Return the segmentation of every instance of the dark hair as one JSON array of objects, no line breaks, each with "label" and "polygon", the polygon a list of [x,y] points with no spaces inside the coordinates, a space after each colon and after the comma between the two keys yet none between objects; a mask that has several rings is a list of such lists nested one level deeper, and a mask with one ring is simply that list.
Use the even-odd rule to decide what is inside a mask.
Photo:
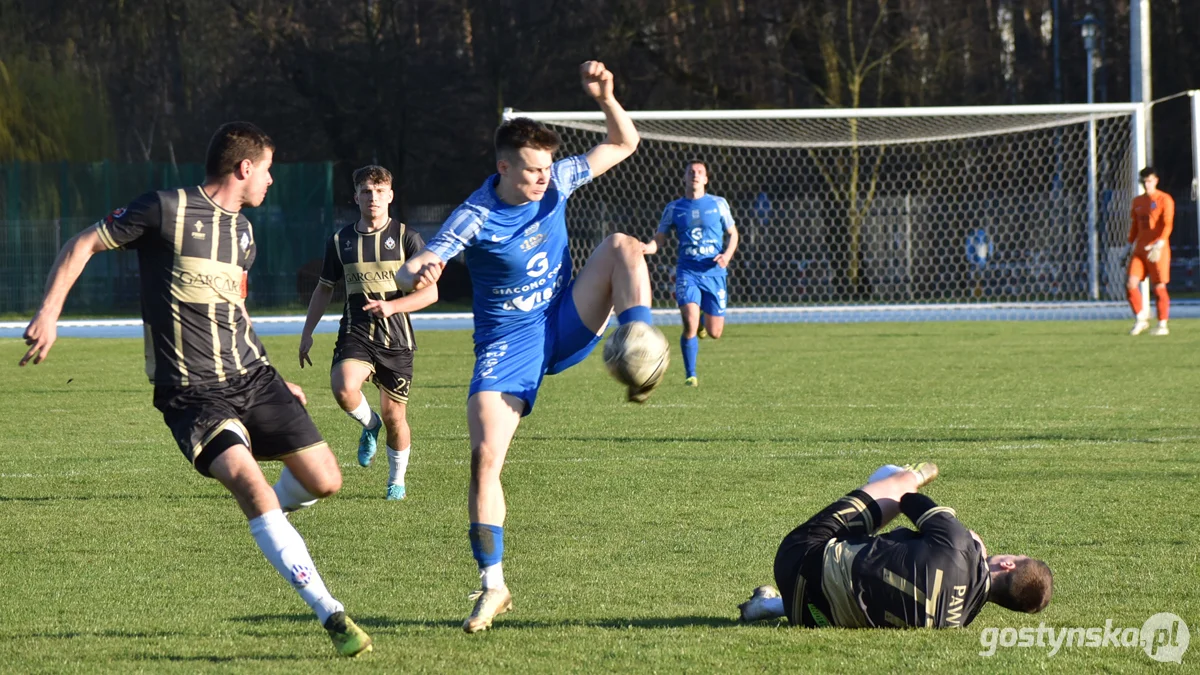
[{"label": "dark hair", "polygon": [[1053,574],[1045,562],[1037,559],[1028,558],[1017,560],[1013,569],[994,578],[988,600],[1013,611],[1032,613],[1040,612],[1049,604],[1053,590]]},{"label": "dark hair", "polygon": [[386,185],[391,186],[393,182],[393,176],[386,168],[376,165],[367,165],[356,170],[353,174],[352,178],[355,191],[357,192],[361,186],[369,182],[378,185]]},{"label": "dark hair", "polygon": [[1144,179],[1152,175],[1158,176],[1157,170],[1152,166],[1148,166],[1139,171],[1139,179]]},{"label": "dark hair", "polygon": [[260,161],[265,151],[274,151],[275,145],[268,135],[252,123],[236,121],[224,124],[216,130],[208,146],[205,165],[206,176],[212,178],[220,178],[235,172],[242,161],[248,159],[256,163]]},{"label": "dark hair", "polygon": [[698,164],[705,167],[707,169],[708,168],[706,162],[700,159],[689,159],[685,164],[685,168],[694,165]]},{"label": "dark hair", "polygon": [[498,157],[508,151],[514,152],[526,147],[553,152],[557,150],[561,144],[561,138],[556,132],[537,122],[528,118],[515,118],[505,122],[498,127],[495,134],[495,150]]}]

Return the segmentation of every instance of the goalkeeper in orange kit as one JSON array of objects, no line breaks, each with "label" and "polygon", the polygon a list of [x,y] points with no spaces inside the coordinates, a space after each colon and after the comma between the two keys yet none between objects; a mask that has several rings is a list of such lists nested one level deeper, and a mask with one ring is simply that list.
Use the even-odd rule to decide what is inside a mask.
[{"label": "goalkeeper in orange kit", "polygon": [[1130,335],[1138,335],[1149,329],[1149,322],[1140,317],[1144,301],[1139,290],[1139,284],[1148,275],[1155,295],[1158,325],[1150,334],[1158,336],[1168,335],[1169,298],[1167,288],[1170,278],[1170,255],[1169,238],[1172,231],[1175,208],[1174,201],[1170,195],[1157,189],[1159,178],[1154,168],[1146,167],[1138,173],[1145,192],[1133,199],[1131,211],[1131,228],[1127,239],[1133,246],[1128,269],[1127,296],[1135,317],[1135,324],[1130,331]]}]

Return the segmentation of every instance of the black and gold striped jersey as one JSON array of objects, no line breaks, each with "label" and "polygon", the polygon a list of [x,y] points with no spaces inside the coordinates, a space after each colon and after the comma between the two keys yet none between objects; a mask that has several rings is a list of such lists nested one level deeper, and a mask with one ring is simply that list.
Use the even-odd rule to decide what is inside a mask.
[{"label": "black and gold striped jersey", "polygon": [[252,226],[244,215],[225,210],[211,200],[201,186],[147,193],[97,223],[97,234],[107,247],[134,249],[138,254],[147,375],[155,385],[195,386],[219,383],[268,364],[266,352],[253,330],[244,306],[246,274],[255,260],[256,250]]},{"label": "black and gold striped jersey", "polygon": [[879,536],[866,535],[831,541],[825,546],[820,586],[833,613],[831,624],[844,627],[920,627],[943,628],[964,627],[972,621],[986,602],[990,588],[989,568],[980,545],[949,507],[938,506],[925,495],[910,493],[901,500],[901,509],[917,527],[917,531],[900,528]]},{"label": "black and gold striped jersey", "polygon": [[357,223],[345,226],[328,240],[319,283],[331,287],[340,281],[345,281],[346,301],[340,325],[340,334],[353,333],[382,348],[415,350],[416,346],[408,313],[397,313],[385,319],[374,317],[363,308],[368,300],[392,300],[405,294],[396,287],[395,275],[409,257],[417,255],[424,247],[423,239],[403,223],[390,219],[385,226],[372,232],[359,232]]}]

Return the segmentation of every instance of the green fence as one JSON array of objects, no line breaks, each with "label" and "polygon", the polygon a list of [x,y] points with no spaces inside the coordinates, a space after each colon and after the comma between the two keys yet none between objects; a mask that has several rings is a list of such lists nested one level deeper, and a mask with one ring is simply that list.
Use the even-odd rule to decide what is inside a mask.
[{"label": "green fence", "polygon": [[[202,164],[175,165],[159,163],[123,164],[107,162],[91,163],[0,163],[0,314],[30,314],[40,303],[47,273],[61,245],[79,231],[146,191],[201,183],[204,176]],[[253,224],[259,252],[250,276],[250,303],[257,308],[286,309],[304,307],[319,274],[324,241],[339,221],[347,222],[357,214],[334,208],[332,163],[297,163],[272,166],[274,181],[262,206],[244,212]],[[69,298],[64,316],[73,313],[124,315],[138,314],[139,308],[136,254],[118,250],[94,257]]]}]

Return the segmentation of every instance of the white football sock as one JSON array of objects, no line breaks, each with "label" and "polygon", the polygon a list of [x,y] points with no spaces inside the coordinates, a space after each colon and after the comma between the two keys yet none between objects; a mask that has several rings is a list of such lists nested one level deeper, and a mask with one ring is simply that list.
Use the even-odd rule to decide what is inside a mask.
[{"label": "white football sock", "polygon": [[373,429],[381,422],[379,416],[372,411],[366,397],[360,393],[361,400],[357,407],[351,411],[347,411],[348,415],[360,423],[364,428]]},{"label": "white football sock", "polygon": [[502,567],[502,563],[496,563],[496,564],[480,569],[480,573],[483,589],[500,588],[505,586],[505,582]]},{"label": "white football sock", "polygon": [[282,577],[290,583],[317,615],[322,626],[331,614],[344,610],[343,605],[331,596],[318,573],[302,538],[280,510],[273,510],[249,520],[250,532],[264,555]]},{"label": "white football sock", "polygon": [[405,485],[405,476],[410,457],[411,445],[403,450],[395,450],[387,446],[387,452],[389,467],[389,485]]},{"label": "white football sock", "polygon": [[285,466],[278,480],[272,487],[283,511],[288,512],[294,511],[312,506],[318,501],[317,497],[308,492],[304,487]]}]

